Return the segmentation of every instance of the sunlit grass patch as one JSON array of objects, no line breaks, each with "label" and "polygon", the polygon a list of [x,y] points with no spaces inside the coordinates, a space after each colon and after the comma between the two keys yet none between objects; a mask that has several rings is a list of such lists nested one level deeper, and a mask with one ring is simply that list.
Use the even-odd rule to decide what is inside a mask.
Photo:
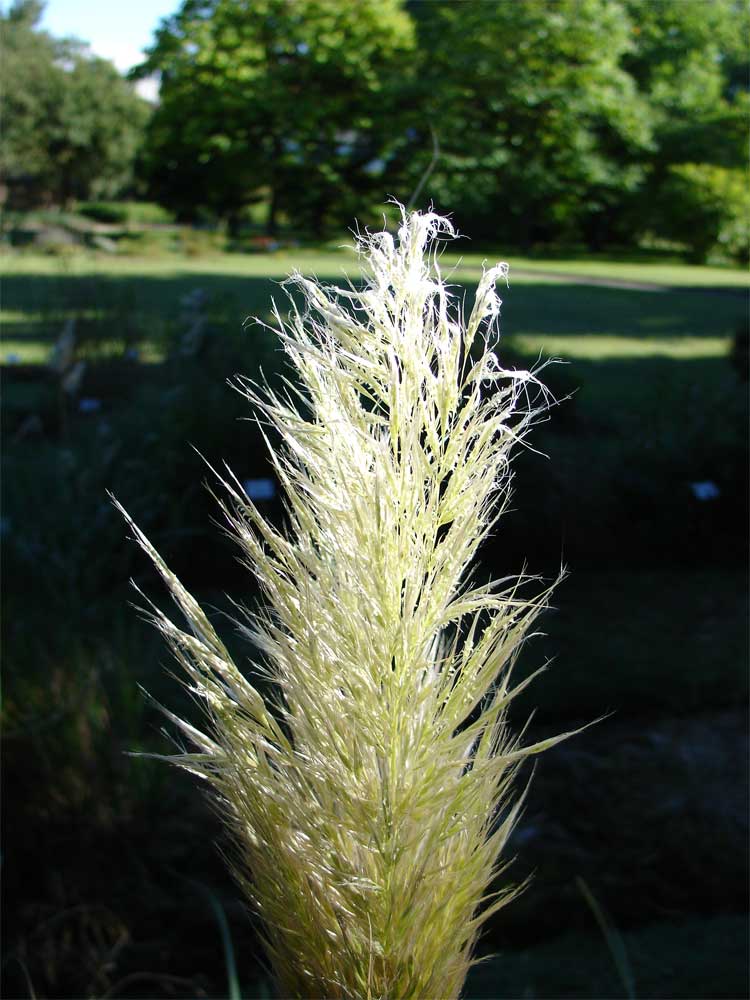
[{"label": "sunlit grass patch", "polygon": [[[4,338],[0,344],[0,365],[46,365],[51,361],[56,340],[41,332],[38,337],[28,336],[22,338]],[[123,354],[123,345],[121,340],[113,339],[97,341],[94,350],[82,349],[81,356],[84,360],[93,353],[97,359],[115,358]],[[138,346],[138,361],[145,364],[153,364],[163,361],[166,356],[164,346],[156,341],[144,340]]]},{"label": "sunlit grass patch", "polygon": [[3,338],[0,348],[0,364],[46,364],[49,360],[53,345],[45,339],[24,340]]},{"label": "sunlit grass patch", "polygon": [[750,288],[750,275],[741,268],[725,268],[679,264],[631,263],[608,260],[592,256],[589,260],[551,259],[544,260],[523,258],[511,258],[511,278],[515,267],[519,270],[557,272],[584,277],[610,278],[623,281],[661,284],[672,287],[695,287]]},{"label": "sunlit grass patch", "polygon": [[2,327],[3,333],[5,333],[9,325],[18,324],[25,324],[39,317],[41,315],[30,310],[18,309],[0,309],[0,323]]},{"label": "sunlit grass patch", "polygon": [[[166,253],[160,256],[139,257],[135,255],[107,256],[87,251],[75,252],[61,260],[49,255],[27,252],[6,255],[2,262],[1,273],[9,275],[33,274],[60,275],[130,275],[141,273],[168,278],[186,274],[207,273],[255,277],[282,278],[295,268],[320,277],[339,277],[344,270],[353,276],[359,275],[359,266],[352,250],[353,238],[349,234],[337,246],[326,248],[287,248],[267,253],[229,253],[216,251],[192,257]],[[510,283],[534,281],[558,282],[561,275],[660,285],[677,288],[703,288],[750,289],[750,275],[742,268],[687,265],[678,263],[630,262],[592,255],[586,259],[529,257],[510,255]],[[467,242],[466,252],[441,255],[440,264],[448,280],[475,283],[485,261],[507,255],[500,247],[497,251],[476,253]]]},{"label": "sunlit grass patch", "polygon": [[207,274],[284,279],[294,267],[317,276],[340,278],[345,269],[353,275],[359,274],[359,266],[353,251],[348,249],[324,250],[302,248],[261,254],[223,253],[219,252],[193,257],[166,254],[156,257],[122,256],[105,256],[83,251],[72,254],[63,260],[47,255],[28,253],[8,255],[3,259],[0,274],[4,276],[55,276],[61,278],[95,276],[126,277],[140,274],[167,279],[198,274]]},{"label": "sunlit grass patch", "polygon": [[679,360],[726,357],[731,342],[728,337],[661,337],[657,336],[646,338],[591,334],[557,336],[541,334],[518,334],[509,339],[509,343],[524,355],[538,353],[574,359],[598,360],[624,358],[629,359],[661,357]]},{"label": "sunlit grass patch", "polygon": [[[750,289],[750,275],[742,268],[701,266],[676,263],[633,262],[616,260],[596,255],[583,259],[564,257],[529,257],[512,255],[508,258],[510,266],[509,276],[511,285],[531,281],[555,282],[565,281],[565,276],[600,279],[610,279],[614,281],[660,285],[672,288],[701,288]],[[464,279],[474,281],[484,261],[494,256],[492,252],[476,253],[467,244],[467,252],[462,254],[445,254],[441,259],[441,266],[453,280]]]}]

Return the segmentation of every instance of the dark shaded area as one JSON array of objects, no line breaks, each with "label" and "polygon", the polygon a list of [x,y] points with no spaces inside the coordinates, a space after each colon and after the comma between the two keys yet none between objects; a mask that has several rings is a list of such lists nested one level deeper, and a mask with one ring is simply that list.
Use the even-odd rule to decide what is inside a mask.
[{"label": "dark shaded area", "polygon": [[[251,656],[222,615],[231,610],[222,592],[251,603],[256,597],[251,579],[214,523],[218,509],[201,482],[212,478],[190,443],[216,466],[226,459],[240,480],[270,475],[262,439],[242,399],[224,384],[235,372],[277,378],[281,359],[270,334],[241,331],[238,317],[266,313],[273,286],[268,281],[204,273],[161,278],[6,278],[5,309],[25,316],[5,332],[14,339],[56,338],[65,319],[76,317],[79,357],[87,363],[77,395],[67,395],[48,368],[5,364],[3,369],[4,769],[5,992],[8,997],[42,997],[226,996],[220,930],[208,902],[188,879],[209,888],[229,919],[244,996],[262,996],[265,981],[250,922],[216,850],[222,831],[190,780],[157,761],[125,757],[125,750],[168,752],[158,712],[140,696],[138,684],[178,713],[194,709],[164,668],[168,654],[127,603],[129,575],[158,603],[164,597],[105,494],[115,493],[191,589],[208,605],[242,664]],[[582,878],[624,942],[639,996],[738,997],[746,990],[747,835],[747,537],[747,387],[728,356],[685,360],[649,357],[574,361],[542,373],[562,402],[530,439],[539,451],[518,455],[513,506],[486,547],[482,572],[505,575],[527,567],[549,579],[564,560],[571,572],[540,624],[550,637],[532,639],[519,664],[519,678],[552,655],[558,659],[514,710],[517,724],[538,708],[530,739],[615,713],[543,759],[514,842],[513,879],[536,873],[530,890],[493,921],[483,945],[503,958],[476,971],[467,996],[625,996],[608,944],[575,878]],[[651,344],[686,336],[731,336],[741,309],[738,297],[538,284],[517,285],[505,297],[506,362],[527,363],[518,335],[638,337]],[[186,350],[181,298],[198,287],[205,292],[206,337],[192,354]],[[145,332],[167,360],[145,364]],[[701,501],[691,484],[713,482],[717,495]],[[264,501],[269,515],[282,519],[278,501]],[[81,399],[99,400],[96,411],[82,412]]]}]

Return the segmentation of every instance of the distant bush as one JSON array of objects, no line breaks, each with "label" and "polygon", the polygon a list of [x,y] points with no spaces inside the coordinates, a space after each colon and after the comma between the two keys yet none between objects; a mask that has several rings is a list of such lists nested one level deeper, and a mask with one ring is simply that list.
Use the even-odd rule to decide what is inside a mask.
[{"label": "distant bush", "polygon": [[118,250],[122,253],[136,256],[159,257],[168,254],[179,254],[195,258],[225,250],[225,236],[220,232],[204,231],[185,226],[175,227],[167,229],[147,229],[125,233],[118,241]]},{"label": "distant bush", "polygon": [[717,250],[741,263],[747,263],[750,258],[750,188],[746,171],[705,164],[687,163],[670,167],[668,180],[662,190],[662,233],[687,244],[689,260],[696,263],[704,263],[711,252]]},{"label": "distant bush", "polygon": [[174,222],[173,214],[158,204],[149,202],[118,202],[98,201],[96,202],[85,202],[78,205],[78,210],[81,215],[98,222],[114,224],[168,224]]}]

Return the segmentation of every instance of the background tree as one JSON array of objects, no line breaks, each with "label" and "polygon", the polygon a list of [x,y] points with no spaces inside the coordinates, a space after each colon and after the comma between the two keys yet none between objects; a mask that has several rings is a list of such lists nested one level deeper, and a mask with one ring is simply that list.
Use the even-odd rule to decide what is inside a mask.
[{"label": "background tree", "polygon": [[55,45],[49,36],[34,29],[44,6],[34,0],[26,0],[11,8],[8,14],[0,13],[0,50],[3,68],[3,123],[0,147],[0,163],[4,182],[11,190],[20,188],[35,189],[39,196],[46,194],[51,198],[52,170],[48,149],[51,142],[51,124],[59,94],[61,71],[55,64]]},{"label": "background tree", "polygon": [[750,4],[745,0],[714,0],[709,5],[701,0],[660,0],[659,4],[645,0],[623,0],[632,24],[633,43],[623,57],[623,66],[651,107],[658,142],[652,148],[651,166],[662,170],[669,164],[683,162],[703,162],[736,168],[745,164],[747,155],[747,97],[750,84],[750,54],[746,48],[750,25]]},{"label": "background tree", "polygon": [[186,0],[178,12],[163,22],[155,44],[137,74],[161,73],[161,103],[149,129],[146,150],[147,173],[157,194],[188,217],[204,205],[233,221],[244,207],[261,197],[268,198],[268,232],[275,232],[280,209],[319,235],[327,224],[384,197],[378,175],[393,143],[399,142],[399,102],[411,69],[414,40],[411,22],[397,0],[294,0]]},{"label": "background tree", "polygon": [[651,109],[655,141],[644,162],[646,174],[642,200],[652,208],[649,216],[642,214],[640,227],[634,222],[631,239],[645,227],[688,244],[692,258],[702,261],[717,242],[734,256],[748,257],[748,179],[747,169],[750,69],[747,41],[750,25],[750,4],[745,0],[715,0],[710,4],[697,0],[625,0],[636,42],[625,55],[622,63]]},{"label": "background tree", "polygon": [[437,128],[443,155],[430,187],[442,205],[451,205],[462,229],[525,245],[541,240],[587,235],[594,245],[619,235],[618,216],[624,194],[637,188],[644,175],[640,160],[652,140],[649,108],[620,62],[633,45],[630,22],[621,4],[607,0],[563,0],[553,5],[537,0],[518,3],[470,1],[459,4],[411,2],[409,8],[418,22],[427,118]]},{"label": "background tree", "polygon": [[2,20],[6,110],[1,164],[14,198],[33,203],[117,195],[128,187],[136,154],[153,196],[189,222],[202,214],[224,218],[235,231],[249,205],[263,202],[269,234],[282,222],[320,237],[355,218],[367,223],[390,194],[407,201],[430,164],[436,136],[440,155],[419,200],[433,200],[476,237],[526,248],[545,243],[582,242],[595,250],[606,245],[632,245],[654,236],[681,243],[696,261],[719,249],[739,259],[747,258],[747,129],[750,113],[749,0],[522,0],[356,0],[184,0],[175,14],[163,21],[147,58],[131,75],[160,74],[161,96],[141,143],[147,110],[107,62],[91,57],[80,43],[56,41],[37,28],[41,5],[35,0],[19,0]]},{"label": "background tree", "polygon": [[3,66],[4,108],[0,166],[13,204],[66,203],[76,198],[114,197],[125,191],[132,180],[134,163],[150,106],[139,97],[109,61],[92,56],[82,43],[71,40],[56,40],[37,27],[44,5],[33,0],[22,0],[0,17],[0,41]]}]

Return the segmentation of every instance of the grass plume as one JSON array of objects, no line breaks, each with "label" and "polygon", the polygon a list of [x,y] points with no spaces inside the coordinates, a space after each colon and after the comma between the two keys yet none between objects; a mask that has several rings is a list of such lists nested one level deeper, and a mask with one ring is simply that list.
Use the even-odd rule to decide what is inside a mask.
[{"label": "grass plume", "polygon": [[547,400],[543,388],[529,372],[503,370],[494,352],[499,305],[494,283],[508,273],[504,263],[485,271],[466,320],[439,273],[438,240],[455,235],[449,221],[434,214],[404,213],[397,240],[387,232],[357,237],[366,279],[363,288],[326,288],[295,273],[289,317],[275,313],[278,335],[298,377],[284,394],[239,379],[237,384],[282,444],[270,452],[286,504],[287,530],[280,531],[265,520],[229,472],[222,479],[226,519],[265,597],[243,626],[275,688],[270,705],[235,665],[208,618],[132,521],[136,538],[158,569],[188,624],[181,628],[154,608],[152,614],[184,671],[185,683],[206,709],[202,731],[166,712],[194,749],[167,758],[206,781],[232,833],[234,873],[262,919],[266,946],[283,997],[458,998],[483,922],[516,891],[496,888],[504,846],[517,818],[523,796],[513,795],[514,781],[522,761],[565,737],[525,747],[507,725],[507,705],[522,686],[510,687],[511,664],[547,596],[528,601],[516,581],[477,583],[468,576],[478,549],[501,515],[509,495],[511,453]]}]

